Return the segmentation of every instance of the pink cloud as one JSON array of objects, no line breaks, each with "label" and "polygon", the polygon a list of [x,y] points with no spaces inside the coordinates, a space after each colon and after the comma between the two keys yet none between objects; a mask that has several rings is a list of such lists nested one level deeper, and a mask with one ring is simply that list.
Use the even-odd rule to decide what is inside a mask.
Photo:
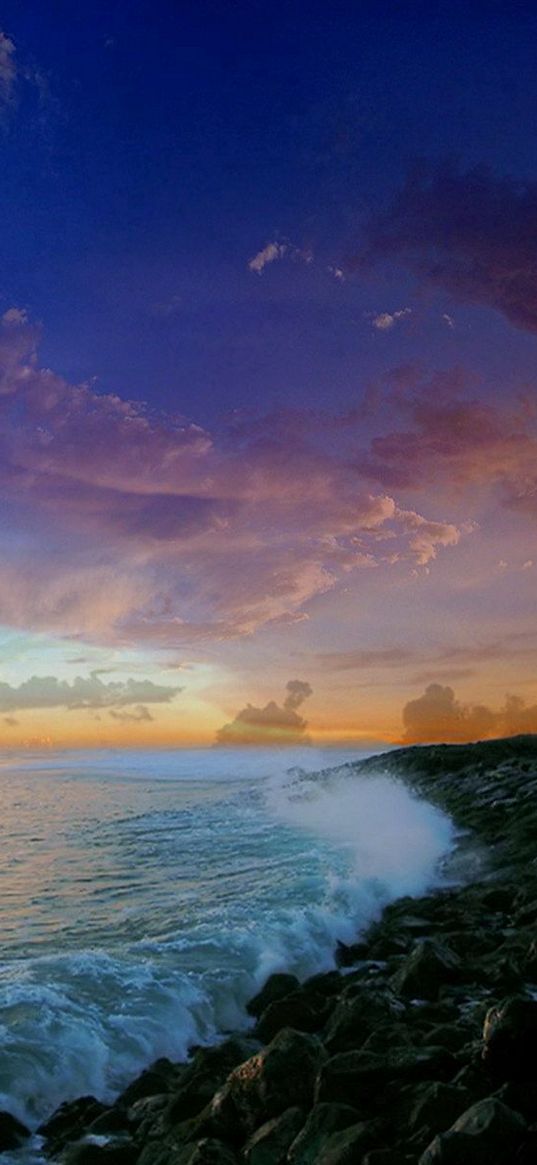
[{"label": "pink cloud", "polygon": [[[96,391],[91,385],[73,386],[37,364],[36,334],[20,311],[0,323],[1,433],[0,486],[14,533],[0,568],[0,618],[9,625],[35,627],[73,636],[174,645],[253,633],[259,626],[302,618],[305,604],[332,589],[348,573],[403,561],[424,566],[443,548],[455,546],[462,531],[449,521],[428,518],[400,504],[388,492],[372,492],[353,448],[361,434],[353,418],[335,419],[331,429],[315,414],[286,413],[266,420],[234,425],[218,439],[181,417],[151,413],[141,404]],[[40,575],[26,565],[38,555]],[[326,440],[326,432],[338,432],[338,441]]]}]

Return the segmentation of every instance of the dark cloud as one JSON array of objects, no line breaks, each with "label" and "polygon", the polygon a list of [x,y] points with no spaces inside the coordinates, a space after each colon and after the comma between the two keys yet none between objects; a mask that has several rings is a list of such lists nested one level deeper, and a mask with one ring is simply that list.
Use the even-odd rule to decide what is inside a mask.
[{"label": "dark cloud", "polygon": [[296,710],[313,691],[307,682],[296,680],[289,681],[286,687],[288,694],[284,701],[283,706],[279,706],[275,701],[271,701],[262,708],[249,704],[238,713],[233,721],[223,726],[216,734],[216,741],[218,745],[236,746],[251,745],[264,746],[270,745],[291,746],[310,743],[310,738],[306,735],[307,721],[297,714]]},{"label": "dark cloud", "polygon": [[402,711],[405,730],[402,743],[407,744],[431,742],[461,742],[493,737],[509,736],[521,733],[537,732],[537,705],[527,705],[519,696],[507,695],[503,707],[496,711],[483,704],[466,705],[457,700],[453,688],[432,682],[422,696],[407,703]]},{"label": "dark cloud", "polygon": [[484,304],[498,310],[517,327],[537,332],[537,182],[499,177],[482,165],[463,174],[451,163],[437,167],[423,163],[414,170],[387,212],[378,216],[369,226],[368,245],[356,265],[363,266],[384,259],[400,258],[417,276],[447,291],[460,301]]},{"label": "dark cloud", "polygon": [[15,718],[11,716],[7,716],[3,718],[5,724],[9,727],[14,727],[18,725],[19,721]]},{"label": "dark cloud", "polygon": [[181,688],[154,684],[152,681],[131,679],[104,683],[96,672],[92,672],[89,677],[76,677],[71,683],[53,676],[33,676],[16,687],[4,682],[0,684],[0,713],[24,709],[64,707],[69,710],[88,708],[121,708],[132,705],[168,703],[180,692]]},{"label": "dark cloud", "polygon": [[151,722],[155,720],[145,705],[137,705],[132,712],[122,711],[110,710],[109,715],[115,720],[126,723],[128,722],[133,723]]}]

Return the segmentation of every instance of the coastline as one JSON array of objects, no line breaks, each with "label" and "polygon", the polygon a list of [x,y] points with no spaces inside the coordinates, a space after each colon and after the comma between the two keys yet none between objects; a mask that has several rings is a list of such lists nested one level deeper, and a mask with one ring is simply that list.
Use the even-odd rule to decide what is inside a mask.
[{"label": "coastline", "polygon": [[[353,1165],[459,1164],[510,1165],[535,1159],[535,1135],[529,1127],[537,1117],[537,1006],[527,993],[537,989],[537,944],[533,939],[537,910],[537,737],[526,736],[467,745],[414,746],[343,766],[350,778],[381,772],[403,781],[420,796],[447,812],[461,831],[452,868],[462,876],[459,883],[418,898],[402,898],[391,904],[355,945],[338,949],[340,969],[316,975],[301,985],[291,976],[273,976],[249,1007],[257,1022],[251,1034],[228,1037],[215,1047],[195,1050],[186,1065],[161,1060],[141,1074],[110,1107],[90,1097],[67,1103],[40,1128],[46,1156],[74,1165],[108,1162],[120,1165],[284,1165]],[[523,992],[528,1000],[489,1020],[488,1036],[482,1040],[483,1020],[490,1007]],[[25,1137],[4,1117],[3,1149],[14,1149]],[[528,1032],[535,1041],[534,1061]]]}]

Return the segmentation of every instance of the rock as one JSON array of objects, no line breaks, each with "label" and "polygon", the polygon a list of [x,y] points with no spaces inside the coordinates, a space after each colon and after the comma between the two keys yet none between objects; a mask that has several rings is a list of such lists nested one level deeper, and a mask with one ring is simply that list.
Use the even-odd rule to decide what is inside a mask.
[{"label": "rock", "polygon": [[364,986],[354,995],[340,999],[329,1020],[323,1036],[324,1043],[330,1053],[343,1052],[358,1049],[372,1033],[382,1027],[391,1027],[404,1009],[390,992],[377,990]]},{"label": "rock", "polygon": [[297,1107],[292,1107],[264,1124],[248,1139],[242,1150],[242,1156],[247,1165],[279,1165],[287,1160],[287,1152],[304,1122],[304,1111]]},{"label": "rock", "polygon": [[153,1063],[128,1085],[116,1100],[115,1106],[128,1108],[138,1100],[145,1097],[161,1094],[180,1084],[181,1077],[186,1070],[184,1066],[174,1064],[166,1058],[161,1058]]},{"label": "rock", "polygon": [[127,1113],[120,1108],[112,1106],[93,1120],[87,1127],[86,1131],[88,1135],[95,1136],[108,1135],[120,1133],[125,1133],[129,1130],[130,1122]]},{"label": "rock", "polygon": [[185,1147],[179,1153],[169,1157],[169,1165],[237,1165],[237,1159],[231,1148],[215,1138],[203,1138],[194,1145]]},{"label": "rock", "polygon": [[329,1006],[325,997],[316,995],[312,992],[307,995],[300,991],[275,1001],[268,1005],[262,1013],[253,1033],[263,1042],[268,1042],[284,1027],[291,1027],[298,1031],[312,1032],[317,1031],[323,1026]]},{"label": "rock", "polygon": [[196,1115],[207,1105],[235,1067],[247,1059],[259,1049],[259,1042],[242,1037],[233,1037],[213,1047],[198,1048],[190,1062],[186,1066],[164,1116],[163,1121],[171,1126]]},{"label": "rock", "polygon": [[123,1141],[112,1141],[102,1144],[87,1140],[82,1140],[66,1146],[59,1157],[62,1165],[135,1165],[138,1155],[138,1151],[131,1142]]},{"label": "rock", "polygon": [[216,1094],[211,1105],[211,1117],[232,1137],[237,1136],[241,1129],[247,1134],[252,1132],[262,1123],[291,1107],[310,1107],[318,1070],[325,1056],[324,1048],[316,1037],[287,1028],[280,1031],[267,1047],[233,1070],[222,1089]]},{"label": "rock", "polygon": [[492,1078],[499,1081],[510,1080],[526,1080],[537,1079],[537,1001],[523,996],[513,996],[492,1007],[486,1014],[483,1030],[483,1044],[482,1057],[484,1065]]},{"label": "rock", "polygon": [[353,966],[360,960],[368,957],[369,953],[369,948],[367,943],[363,942],[359,942],[349,945],[345,944],[339,939],[336,944],[335,959],[337,967],[346,967]]},{"label": "rock", "polygon": [[418,1165],[513,1165],[517,1151],[523,1140],[526,1124],[523,1118],[493,1096],[479,1101],[461,1115],[447,1132],[436,1137],[421,1156]]},{"label": "rock", "polygon": [[416,1099],[410,1111],[408,1122],[409,1128],[413,1130],[425,1128],[429,1129],[429,1136],[446,1131],[468,1106],[469,1095],[467,1090],[452,1084],[440,1082],[433,1082],[421,1086]]},{"label": "rock", "polygon": [[0,1152],[18,1148],[31,1135],[26,1126],[10,1113],[5,1111],[0,1111]]},{"label": "rock", "polygon": [[302,991],[308,993],[312,990],[316,995],[320,994],[331,997],[341,991],[345,984],[345,978],[341,975],[339,971],[330,971],[313,975],[302,984]]},{"label": "rock", "polygon": [[338,1101],[355,1106],[361,1115],[367,1115],[368,1108],[378,1104],[387,1085],[393,1082],[400,1084],[449,1077],[453,1074],[455,1061],[449,1052],[441,1047],[413,1050],[402,1049],[384,1054],[369,1052],[363,1050],[341,1053],[331,1058],[321,1066],[316,1084],[315,1099],[317,1103],[324,1101]]},{"label": "rock", "polygon": [[259,993],[252,998],[246,1005],[247,1013],[259,1019],[264,1010],[272,1003],[296,991],[300,986],[299,981],[295,975],[284,973],[274,973],[268,979]]},{"label": "rock", "polygon": [[407,997],[423,999],[436,999],[442,987],[457,980],[461,973],[461,961],[451,949],[433,939],[425,939],[418,942],[391,980],[392,987],[399,994]]},{"label": "rock", "polygon": [[92,1096],[82,1096],[73,1101],[67,1101],[56,1110],[49,1119],[38,1127],[37,1133],[47,1141],[47,1153],[56,1153],[65,1143],[79,1140],[92,1122],[99,1116],[108,1111],[108,1107]]},{"label": "rock", "polygon": [[332,1135],[325,1143],[322,1150],[322,1155],[316,1159],[316,1165],[355,1165],[363,1160],[363,1154],[374,1145],[376,1137],[376,1130],[372,1122],[360,1122]]},{"label": "rock", "polygon": [[322,1103],[314,1106],[305,1124],[290,1147],[287,1158],[289,1165],[313,1165],[322,1157],[325,1144],[333,1134],[356,1123],[357,1114],[356,1109],[344,1104],[330,1103]]}]

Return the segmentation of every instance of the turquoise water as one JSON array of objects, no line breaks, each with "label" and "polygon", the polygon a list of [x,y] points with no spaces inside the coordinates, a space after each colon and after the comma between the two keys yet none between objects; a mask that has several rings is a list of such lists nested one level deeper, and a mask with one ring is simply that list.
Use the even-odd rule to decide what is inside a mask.
[{"label": "turquoise water", "polygon": [[361,780],[344,770],[319,776],[317,771],[359,756],[356,752],[225,750],[140,753],[70,753],[0,758],[0,878],[2,910],[0,933],[0,1105],[34,1126],[64,1099],[88,1092],[110,1099],[141,1068],[160,1054],[182,1059],[191,1043],[215,1040],[225,1030],[249,1026],[244,1005],[272,970],[290,969],[302,977],[332,965],[336,939],[350,942],[385,902],[401,893],[418,893],[438,878],[438,862],[452,844],[451,824],[443,815],[382,774]]}]

